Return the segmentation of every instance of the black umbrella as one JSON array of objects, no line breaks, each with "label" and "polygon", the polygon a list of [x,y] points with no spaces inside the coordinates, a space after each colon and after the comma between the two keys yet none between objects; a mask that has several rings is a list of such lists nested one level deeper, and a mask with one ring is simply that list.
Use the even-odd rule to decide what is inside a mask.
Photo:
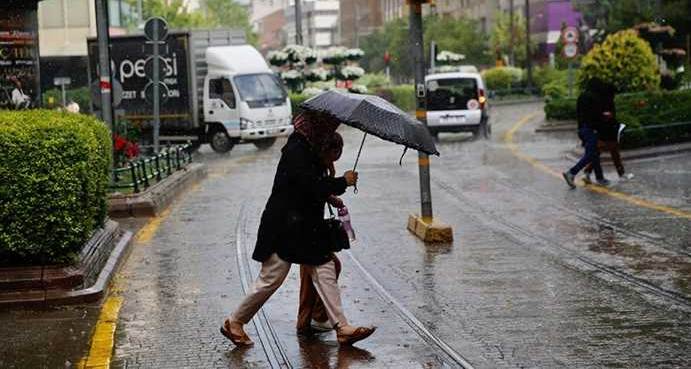
[{"label": "black umbrella", "polygon": [[334,90],[330,90],[313,97],[302,103],[301,106],[305,111],[323,113],[337,120],[342,123],[359,129],[365,132],[355,164],[356,166],[367,134],[372,134],[382,139],[433,155],[439,155],[433,140],[426,127],[407,113],[385,100],[377,96],[360,94],[345,93]]}]

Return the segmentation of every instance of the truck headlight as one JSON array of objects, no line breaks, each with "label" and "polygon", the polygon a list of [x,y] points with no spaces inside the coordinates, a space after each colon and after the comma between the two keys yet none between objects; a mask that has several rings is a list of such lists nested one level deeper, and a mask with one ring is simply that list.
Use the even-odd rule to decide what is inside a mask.
[{"label": "truck headlight", "polygon": [[240,128],[243,129],[252,129],[254,126],[254,122],[244,118],[240,118]]}]

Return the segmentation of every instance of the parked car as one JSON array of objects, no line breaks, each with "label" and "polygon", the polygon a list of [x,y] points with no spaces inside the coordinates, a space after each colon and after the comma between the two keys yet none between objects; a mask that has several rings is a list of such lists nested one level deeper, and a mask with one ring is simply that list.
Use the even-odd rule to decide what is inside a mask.
[{"label": "parked car", "polygon": [[487,100],[485,84],[480,74],[476,72],[456,72],[452,73],[440,73],[427,75],[425,79],[427,90],[427,122],[430,133],[436,138],[440,132],[472,132],[475,137],[489,138],[491,134],[491,126],[489,122],[489,108]]}]

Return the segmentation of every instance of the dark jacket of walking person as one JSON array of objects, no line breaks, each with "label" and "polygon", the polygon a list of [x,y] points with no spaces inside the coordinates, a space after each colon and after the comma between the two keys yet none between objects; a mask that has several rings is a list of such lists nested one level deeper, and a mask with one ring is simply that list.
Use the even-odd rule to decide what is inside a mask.
[{"label": "dark jacket of walking person", "polygon": [[318,229],[323,220],[325,202],[329,196],[342,194],[348,186],[355,186],[358,178],[357,172],[347,170],[342,177],[335,178],[328,175],[319,155],[327,138],[332,136],[338,126],[338,122],[316,114],[300,114],[294,120],[295,130],[284,147],[274,179],[272,191],[262,216],[253,258],[262,263],[259,274],[252,286],[231,315],[224,320],[220,332],[237,345],[250,345],[252,341],[243,328],[283,283],[288,275],[292,264],[297,263],[304,267],[324,305],[331,326],[335,328],[339,344],[349,345],[368,337],[375,331],[376,327],[358,327],[350,325],[343,311],[340,289],[337,282],[337,267],[331,256],[331,250],[325,239],[320,239]]},{"label": "dark jacket of walking person", "polygon": [[599,131],[603,129],[611,117],[610,106],[608,99],[609,93],[613,90],[611,86],[597,78],[589,80],[584,91],[579,95],[577,103],[578,133],[579,138],[582,140],[585,152],[581,159],[571,168],[566,172],[563,173],[564,178],[570,187],[575,188],[574,178],[586,165],[591,164],[596,175],[598,182],[602,184],[607,184],[607,180],[604,177],[600,163],[599,152],[597,146]]},{"label": "dark jacket of walking person", "polygon": [[326,175],[318,154],[302,134],[296,133],[291,135],[283,150],[274,181],[272,192],[263,213],[253,257],[257,261],[265,261],[274,251],[283,260],[297,264],[320,265],[330,260],[330,252],[324,252],[324,247],[320,245],[317,230],[324,217],[324,209],[328,197],[332,195],[340,195],[345,192],[347,185],[345,177],[334,178]]}]

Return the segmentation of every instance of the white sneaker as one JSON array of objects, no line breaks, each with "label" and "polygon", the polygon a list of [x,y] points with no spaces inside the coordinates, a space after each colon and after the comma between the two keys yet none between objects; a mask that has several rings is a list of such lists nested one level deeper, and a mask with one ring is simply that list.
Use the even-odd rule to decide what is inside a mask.
[{"label": "white sneaker", "polygon": [[334,329],[333,327],[328,320],[324,322],[319,322],[312,319],[311,321],[311,325],[312,329],[318,332],[326,332],[330,331]]},{"label": "white sneaker", "polygon": [[624,175],[620,176],[620,180],[630,180],[634,178],[634,175],[631,173],[625,173]]}]

